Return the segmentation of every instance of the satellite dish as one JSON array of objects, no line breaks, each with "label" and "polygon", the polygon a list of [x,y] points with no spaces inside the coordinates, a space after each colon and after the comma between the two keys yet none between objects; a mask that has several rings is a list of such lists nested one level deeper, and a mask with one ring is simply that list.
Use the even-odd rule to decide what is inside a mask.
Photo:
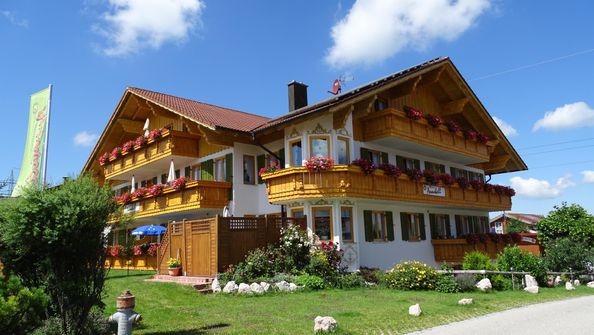
[{"label": "satellite dish", "polygon": [[330,93],[334,95],[336,95],[340,94],[342,89],[342,85],[345,83],[353,80],[353,76],[351,75],[343,75],[339,78],[334,80],[332,88],[332,91],[328,91],[328,93]]}]

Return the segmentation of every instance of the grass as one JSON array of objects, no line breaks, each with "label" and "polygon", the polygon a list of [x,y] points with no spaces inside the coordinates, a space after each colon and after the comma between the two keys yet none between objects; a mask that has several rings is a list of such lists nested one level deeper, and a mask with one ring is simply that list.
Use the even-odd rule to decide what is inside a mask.
[{"label": "grass", "polygon": [[[566,291],[564,287],[552,288],[542,288],[540,293],[535,295],[520,291],[509,291],[486,293],[443,294],[429,291],[401,291],[386,289],[365,289],[310,291],[288,294],[275,293],[257,296],[201,295],[191,287],[168,283],[144,282],[152,273],[131,270],[128,277],[125,270],[111,270],[106,283],[104,302],[107,306],[105,313],[109,315],[115,312],[115,297],[125,289],[130,289],[136,297],[136,311],[142,314],[144,320],[135,329],[134,334],[157,335],[231,334],[311,334],[313,330],[313,320],[317,315],[332,316],[339,322],[340,334],[399,334],[444,324],[523,305],[593,294],[594,290],[581,285],[574,291]],[[408,315],[408,306],[419,302],[424,314],[417,318]],[[457,300],[467,297],[474,298],[474,305],[459,306]]]}]

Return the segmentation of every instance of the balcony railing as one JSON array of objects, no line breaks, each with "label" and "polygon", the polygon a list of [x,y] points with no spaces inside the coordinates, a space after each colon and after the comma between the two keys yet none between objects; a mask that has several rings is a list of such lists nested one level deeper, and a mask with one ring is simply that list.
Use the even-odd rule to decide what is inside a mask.
[{"label": "balcony railing", "polygon": [[198,137],[186,133],[175,131],[165,130],[159,138],[152,140],[148,140],[146,144],[141,147],[135,146],[133,150],[117,158],[110,158],[108,162],[103,166],[105,179],[113,179],[121,175],[148,164],[170,156],[198,157]]},{"label": "balcony railing", "polygon": [[489,143],[484,144],[474,140],[467,140],[460,132],[452,133],[443,125],[436,128],[430,125],[425,119],[417,120],[412,120],[408,118],[404,112],[391,108],[372,113],[361,119],[363,141],[371,141],[381,139],[388,137],[396,137],[411,142],[435,148],[444,151],[451,152],[468,156],[483,162],[488,161],[492,147]]},{"label": "balcony railing", "polygon": [[412,180],[404,174],[397,178],[385,175],[382,170],[377,170],[371,175],[365,175],[360,167],[352,165],[336,165],[331,170],[322,172],[310,172],[304,167],[293,167],[265,174],[261,177],[266,181],[269,201],[276,204],[294,200],[305,199],[335,197],[339,198],[344,197],[411,202],[466,208],[474,208],[492,211],[511,210],[511,196],[482,190],[462,189],[456,184],[447,187],[441,183],[434,185],[425,184],[422,180],[418,182]]},{"label": "balcony railing", "polygon": [[134,214],[134,218],[141,218],[158,215],[205,208],[212,209],[221,209],[228,204],[229,198],[229,191],[231,187],[231,183],[227,182],[203,181],[191,181],[186,184],[185,188],[178,190],[170,188],[164,189],[160,195],[155,196],[147,195],[140,198],[132,198],[131,202],[125,205],[124,210],[125,214]]}]

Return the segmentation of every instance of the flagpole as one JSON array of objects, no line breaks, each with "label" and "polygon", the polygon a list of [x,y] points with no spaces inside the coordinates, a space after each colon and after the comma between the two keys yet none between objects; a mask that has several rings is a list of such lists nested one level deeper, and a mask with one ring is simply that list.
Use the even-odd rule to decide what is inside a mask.
[{"label": "flagpole", "polygon": [[43,181],[42,188],[45,189],[46,185],[47,160],[48,154],[48,148],[50,119],[51,104],[52,92],[52,84],[49,84],[48,111],[46,121],[46,128],[44,146],[43,163],[44,161],[43,170]]}]

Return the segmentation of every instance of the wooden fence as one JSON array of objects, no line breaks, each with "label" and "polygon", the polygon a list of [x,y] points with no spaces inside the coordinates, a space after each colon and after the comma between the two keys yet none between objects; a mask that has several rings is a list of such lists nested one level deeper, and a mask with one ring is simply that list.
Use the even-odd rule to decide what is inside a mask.
[{"label": "wooden fence", "polygon": [[262,218],[222,217],[218,216],[213,218],[198,220],[170,223],[166,234],[162,240],[158,255],[159,273],[167,274],[167,259],[172,258],[177,258],[181,260],[183,273],[187,276],[215,276],[217,272],[224,271],[229,265],[236,264],[244,260],[248,252],[253,249],[279,243],[281,228],[293,223],[306,230],[307,226],[305,218],[286,218],[274,217]]}]

